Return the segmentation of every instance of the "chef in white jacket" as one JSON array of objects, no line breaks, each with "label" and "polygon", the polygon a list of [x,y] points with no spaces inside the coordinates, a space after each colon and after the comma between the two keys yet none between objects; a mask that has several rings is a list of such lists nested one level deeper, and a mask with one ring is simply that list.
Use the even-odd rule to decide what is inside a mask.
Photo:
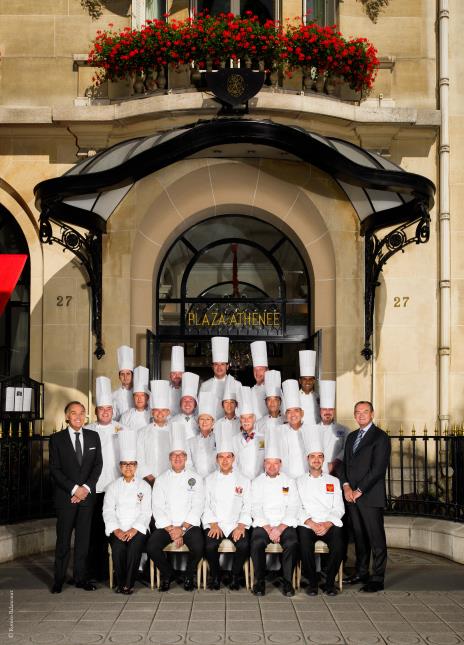
[{"label": "chef in white jacket", "polygon": [[299,352],[299,360],[300,376],[299,380],[300,388],[300,397],[301,407],[304,412],[305,422],[311,425],[319,423],[320,419],[319,406],[319,402],[317,394],[315,391],[316,379],[316,363],[317,353],[312,350],[303,350]]},{"label": "chef in white jacket", "polygon": [[256,419],[258,420],[263,416],[267,414],[267,409],[265,401],[265,391],[264,382],[265,374],[268,369],[267,347],[265,341],[255,341],[249,344],[252,356],[253,371],[253,375],[255,379],[255,384],[252,389],[254,398]]},{"label": "chef in white jacket", "polygon": [[121,415],[121,423],[131,430],[137,431],[149,424],[151,417],[149,405],[149,399],[150,391],[148,387],[149,379],[149,370],[143,366],[137,366],[134,371],[133,397],[134,403],[134,407],[128,410]]},{"label": "chef in white jacket", "polygon": [[251,523],[251,482],[234,465],[234,457],[231,437],[224,436],[218,444],[217,461],[219,468],[205,479],[205,505],[202,521],[205,537],[205,551],[209,566],[210,576],[209,588],[213,590],[220,590],[220,573],[218,548],[222,540],[226,538],[233,541],[236,550],[233,556],[232,577],[229,587],[232,590],[239,590],[241,585],[242,572],[244,564],[249,555],[249,530]]},{"label": "chef in white jacket", "polygon": [[272,433],[266,445],[266,457],[264,465],[265,471],[252,482],[251,502],[252,506],[253,530],[251,540],[251,556],[254,568],[256,582],[253,587],[253,593],[258,596],[263,596],[265,592],[266,557],[265,550],[269,543],[279,543],[283,550],[282,556],[283,594],[289,597],[293,596],[295,592],[291,581],[296,560],[298,545],[296,529],[300,503],[295,481],[281,471],[281,449],[279,433]]},{"label": "chef in white jacket", "polygon": [[229,337],[216,336],[211,338],[212,362],[212,366],[213,376],[209,379],[203,382],[200,388],[200,392],[210,391],[214,393],[217,399],[218,405],[215,417],[220,418],[223,414],[222,405],[221,405],[224,392],[228,369],[229,369]]},{"label": "chef in white jacket", "polygon": [[336,381],[328,380],[319,380],[320,402],[320,412],[321,418],[320,427],[322,432],[323,446],[325,457],[323,467],[323,471],[338,477],[341,473],[341,468],[344,456],[344,451],[346,439],[350,431],[347,427],[336,422],[335,417]]},{"label": "chef in white jacket", "polygon": [[160,591],[169,591],[173,569],[163,549],[173,541],[178,548],[184,544],[189,548],[187,566],[184,582],[184,589],[191,592],[194,588],[194,578],[198,564],[203,554],[203,535],[200,525],[204,507],[204,484],[200,475],[188,467],[185,429],[181,423],[171,422],[171,435],[170,468],[157,478],[153,487],[152,508],[156,528],[150,537],[147,546],[147,552],[160,572],[161,578]]},{"label": "chef in white jacket", "polygon": [[117,358],[119,371],[118,376],[121,384],[120,387],[113,391],[112,395],[113,417],[118,422],[122,414],[134,406],[133,399],[133,390],[134,350],[128,346],[120,346],[117,350]]},{"label": "chef in white jacket", "polygon": [[185,429],[187,440],[198,433],[198,425],[196,416],[198,399],[199,376],[191,372],[184,372],[182,380],[182,387],[180,403],[180,413],[172,417],[172,422],[182,423]]},{"label": "chef in white jacket", "polygon": [[145,479],[152,487],[157,477],[169,468],[170,436],[169,431],[170,425],[169,421],[171,398],[171,390],[169,382],[165,380],[152,380],[150,384],[151,392],[152,422],[137,432],[137,455],[139,476]]},{"label": "chef in white jacket", "polygon": [[221,438],[232,437],[240,432],[240,421],[237,415],[238,398],[238,394],[241,388],[241,384],[231,375],[227,375],[224,390],[222,401],[223,416],[216,420],[214,431],[218,442]]},{"label": "chef in white jacket", "polygon": [[88,565],[90,577],[101,582],[107,578],[108,570],[106,565],[107,553],[107,540],[102,515],[104,497],[107,486],[119,476],[119,433],[125,429],[123,425],[113,420],[113,401],[111,387],[111,379],[102,376],[96,378],[96,422],[86,425],[85,427],[98,433],[101,445],[103,465],[101,473],[96,485],[95,503],[93,508],[91,533],[88,557]]},{"label": "chef in white jacket", "polygon": [[107,536],[111,545],[113,563],[116,571],[117,593],[132,594],[134,584],[151,517],[151,487],[137,475],[136,446],[136,438],[135,433],[125,431],[120,434],[120,466],[121,476],[109,485],[106,490],[103,509],[103,517]]},{"label": "chef in white jacket", "polygon": [[214,430],[215,417],[217,409],[217,399],[214,393],[209,391],[201,392],[199,393],[198,412],[198,419],[199,433],[189,439],[187,455],[194,470],[203,478],[216,470],[216,438]]},{"label": "chef in white jacket", "polygon": [[170,403],[171,416],[177,415],[180,411],[180,401],[182,394],[182,379],[185,369],[184,346],[172,346],[171,351],[171,360],[169,380],[170,386],[170,394],[171,398]]},{"label": "chef in white jacket", "polygon": [[260,433],[256,430],[254,408],[254,399],[251,388],[242,385],[239,395],[239,405],[240,433],[233,436],[233,444],[236,463],[243,474],[251,480],[263,472],[265,440],[264,433]]},{"label": "chef in white jacket", "polygon": [[265,434],[269,431],[283,424],[285,420],[281,413],[282,398],[281,381],[281,373],[276,370],[269,370],[265,372],[264,379],[265,401],[267,413],[258,420],[256,424],[257,430]]},{"label": "chef in white jacket", "polygon": [[344,554],[343,517],[345,510],[340,482],[337,478],[323,472],[324,453],[322,443],[314,436],[307,446],[309,469],[308,473],[298,478],[297,483],[301,504],[298,526],[298,535],[300,543],[300,552],[302,563],[302,570],[309,583],[305,593],[311,596],[317,595],[318,589],[318,584],[314,551],[315,542],[320,540],[326,543],[329,548],[326,565],[326,580],[323,590],[329,595],[334,597],[337,593],[335,586],[335,578]]}]

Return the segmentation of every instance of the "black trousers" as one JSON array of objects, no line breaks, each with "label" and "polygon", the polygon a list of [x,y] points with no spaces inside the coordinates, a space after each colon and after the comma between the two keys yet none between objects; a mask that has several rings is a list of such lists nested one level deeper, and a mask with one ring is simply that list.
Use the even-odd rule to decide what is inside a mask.
[{"label": "black trousers", "polygon": [[88,562],[89,578],[101,581],[106,580],[108,576],[108,569],[107,565],[108,553],[108,539],[105,533],[105,525],[103,519],[103,506],[105,492],[95,494],[95,502],[92,516]]},{"label": "black trousers", "polygon": [[334,586],[335,578],[343,558],[344,550],[344,539],[342,527],[332,526],[326,534],[320,537],[311,529],[300,526],[297,529],[300,546],[300,555],[302,563],[302,570],[303,574],[308,580],[310,587],[317,587],[317,579],[316,564],[314,552],[314,545],[319,540],[323,541],[329,548],[329,553],[326,557],[326,583],[328,587]]},{"label": "black trousers", "polygon": [[92,515],[95,500],[93,496],[89,495],[84,506],[82,502],[75,504],[70,504],[57,509],[56,540],[54,571],[55,584],[63,584],[66,574],[70,556],[70,549],[72,532],[75,531],[74,542],[74,556],[73,575],[75,582],[87,581],[87,560],[89,545]]},{"label": "black trousers", "polygon": [[[265,550],[267,546],[271,541],[265,529],[261,527],[253,528],[250,547],[251,554],[256,580],[262,580],[265,578],[266,568],[266,557]],[[282,570],[284,580],[291,582],[297,554],[298,544],[296,529],[292,527],[288,527],[281,533],[280,544],[284,550],[281,556]]]},{"label": "black trousers", "polygon": [[[217,578],[220,573],[219,561],[220,557],[218,550],[219,545],[224,538],[213,538],[208,536],[209,529],[205,529],[204,532],[206,558],[208,562],[210,570],[210,574],[212,578]],[[245,529],[245,535],[237,541],[233,542],[237,550],[233,555],[232,576],[240,576],[242,572],[244,564],[249,555],[250,548],[249,545],[249,531]],[[230,534],[227,538],[232,539]]]},{"label": "black trousers", "polygon": [[350,522],[352,526],[355,545],[356,559],[356,572],[361,577],[365,577],[369,576],[369,565],[372,553],[372,573],[369,579],[374,582],[384,583],[384,578],[387,560],[387,547],[384,526],[384,513],[382,508],[363,506],[358,503],[350,503],[347,505]]},{"label": "black trousers", "polygon": [[[149,556],[153,561],[155,566],[160,570],[161,579],[169,579],[173,573],[173,569],[168,559],[167,553],[162,550],[172,541],[168,532],[164,529],[155,529],[148,540],[147,547],[147,552]],[[200,527],[193,526],[184,533],[183,540],[189,550],[186,571],[186,576],[193,578],[196,574],[197,566],[203,555],[203,534]]]},{"label": "black trousers", "polygon": [[116,574],[117,583],[119,587],[133,588],[138,570],[143,549],[146,542],[147,535],[137,532],[135,536],[127,542],[119,540],[113,533],[109,536],[109,541],[111,545],[113,562]]}]

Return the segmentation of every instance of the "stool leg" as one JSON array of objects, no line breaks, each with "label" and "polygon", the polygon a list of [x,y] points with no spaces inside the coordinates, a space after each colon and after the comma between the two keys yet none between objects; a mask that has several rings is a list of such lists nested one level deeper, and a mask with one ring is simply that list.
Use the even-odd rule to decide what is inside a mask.
[{"label": "stool leg", "polygon": [[246,562],[245,560],[244,567],[245,585],[247,590],[249,590],[249,560],[247,560]]},{"label": "stool leg", "polygon": [[252,589],[254,585],[254,568],[252,559],[250,557],[249,563],[250,561],[250,589]]},{"label": "stool leg", "polygon": [[207,580],[208,570],[209,568],[207,559],[205,558],[203,561],[203,589],[206,590],[207,586]]},{"label": "stool leg", "polygon": [[343,587],[343,560],[340,565],[338,576],[339,576],[339,590],[342,591]]},{"label": "stool leg", "polygon": [[201,588],[202,573],[203,565],[203,560],[202,558],[198,564],[197,571],[197,587],[199,591]]},{"label": "stool leg", "polygon": [[113,587],[113,568],[112,553],[110,549],[109,552],[109,588],[112,589]]},{"label": "stool leg", "polygon": [[160,571],[157,567],[156,569],[156,585],[159,590],[160,587]]}]

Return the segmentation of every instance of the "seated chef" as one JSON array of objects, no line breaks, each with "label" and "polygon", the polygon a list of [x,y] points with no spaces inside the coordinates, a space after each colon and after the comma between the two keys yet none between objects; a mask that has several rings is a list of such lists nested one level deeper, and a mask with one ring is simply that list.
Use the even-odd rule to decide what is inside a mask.
[{"label": "seated chef", "polygon": [[295,592],[292,583],[292,578],[297,556],[298,544],[296,530],[299,508],[299,498],[295,481],[281,471],[281,450],[279,433],[269,434],[269,439],[266,444],[266,458],[264,464],[265,472],[258,476],[252,483],[251,495],[252,533],[250,548],[256,581],[252,590],[256,596],[265,596],[266,548],[271,542],[280,544],[283,550],[282,556],[283,594],[289,597],[293,596]]},{"label": "seated chef", "polygon": [[226,538],[233,541],[236,550],[233,555],[232,578],[229,586],[230,590],[239,590],[241,585],[243,565],[249,556],[249,530],[251,523],[251,487],[250,480],[243,475],[234,465],[234,456],[232,442],[232,437],[223,436],[218,442],[217,463],[219,468],[205,479],[205,505],[202,521],[204,529],[206,557],[209,565],[210,578],[209,589],[220,590],[220,573],[218,548],[222,540]]},{"label": "seated chef", "polygon": [[198,432],[198,426],[196,418],[196,413],[198,398],[199,375],[189,372],[184,372],[182,380],[182,389],[180,403],[180,412],[171,419],[172,422],[183,423],[187,439],[195,436]]},{"label": "seated chef", "polygon": [[339,480],[335,476],[323,473],[324,454],[322,444],[316,437],[307,445],[309,472],[298,478],[297,485],[301,502],[300,514],[297,528],[300,545],[300,553],[303,575],[308,579],[309,585],[306,589],[306,593],[312,597],[318,594],[318,584],[314,551],[314,545],[319,540],[325,542],[329,548],[326,563],[326,584],[322,587],[327,595],[332,596],[338,595],[335,586],[335,578],[344,554],[344,542],[342,517],[345,511],[342,492]]},{"label": "seated chef", "polygon": [[270,430],[282,425],[285,421],[281,413],[282,396],[281,383],[281,373],[276,370],[267,370],[264,375],[265,404],[268,412],[258,420],[256,424],[257,430],[265,434]]},{"label": "seated chef", "polygon": [[169,421],[171,400],[171,390],[168,380],[152,380],[150,384],[151,392],[151,404],[152,422],[137,432],[137,446],[138,474],[152,486],[159,475],[169,468],[170,437],[169,433],[170,425]]},{"label": "seated chef", "polygon": [[134,407],[123,413],[120,420],[122,424],[131,430],[137,431],[149,424],[151,416],[149,405],[149,398],[150,392],[148,387],[149,379],[149,371],[146,367],[138,366],[134,371],[133,399],[134,403]]},{"label": "seated chef", "polygon": [[182,378],[185,371],[184,346],[172,346],[171,351],[171,361],[169,378],[171,399],[170,402],[171,415],[174,416],[180,412],[180,400],[182,393]]},{"label": "seated chef", "polygon": [[121,384],[120,387],[112,392],[113,417],[115,421],[119,421],[122,414],[134,406],[133,397],[133,388],[134,354],[133,348],[126,346],[120,346],[117,351],[117,358],[119,370],[118,377]]},{"label": "seated chef", "polygon": [[161,573],[160,592],[169,591],[173,569],[163,549],[173,541],[178,548],[184,544],[189,548],[184,584],[184,589],[191,592],[194,588],[194,577],[203,553],[203,535],[200,524],[204,506],[204,487],[202,478],[187,465],[187,450],[185,430],[183,424],[172,421],[170,433],[170,468],[157,478],[153,487],[152,508],[156,528],[149,538],[147,545],[147,553]]},{"label": "seated chef", "polygon": [[136,446],[136,433],[125,431],[118,437],[120,445],[120,466],[121,476],[110,484],[106,490],[103,508],[103,517],[105,525],[105,530],[111,546],[113,563],[115,568],[117,585],[116,593],[133,594],[135,579],[146,540],[146,536],[151,517],[151,487],[137,475]]},{"label": "seated chef", "polygon": [[220,418],[216,420],[214,431],[217,442],[223,437],[231,437],[240,432],[240,421],[237,415],[238,395],[241,385],[233,376],[227,374],[222,401],[222,406],[223,412]]},{"label": "seated chef", "polygon": [[256,417],[253,393],[250,387],[242,386],[239,395],[239,405],[240,433],[233,436],[233,447],[237,466],[243,474],[251,480],[263,472],[265,439],[264,434],[257,431],[255,424]]},{"label": "seated chef", "polygon": [[201,392],[199,393],[198,412],[198,421],[199,433],[192,437],[188,441],[188,457],[194,470],[203,478],[216,470],[216,439],[214,431],[215,417],[217,409],[217,399],[214,393],[209,391]]}]

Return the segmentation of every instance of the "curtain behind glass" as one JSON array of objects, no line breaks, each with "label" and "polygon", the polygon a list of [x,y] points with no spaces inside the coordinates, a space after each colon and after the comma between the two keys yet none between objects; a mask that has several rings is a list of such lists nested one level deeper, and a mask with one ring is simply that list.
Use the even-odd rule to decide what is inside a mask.
[{"label": "curtain behind glass", "polygon": [[146,0],[145,17],[146,20],[151,19],[149,20],[158,19],[162,19],[166,11],[166,4],[165,0]]}]

